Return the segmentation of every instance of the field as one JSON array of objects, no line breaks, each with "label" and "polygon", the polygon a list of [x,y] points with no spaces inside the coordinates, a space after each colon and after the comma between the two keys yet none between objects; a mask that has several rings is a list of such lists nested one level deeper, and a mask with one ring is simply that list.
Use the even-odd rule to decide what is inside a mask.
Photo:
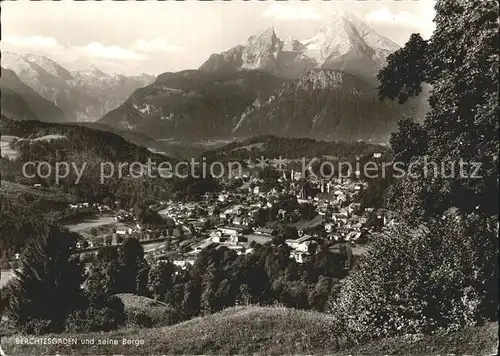
[{"label": "field", "polygon": [[11,197],[17,199],[19,194],[27,194],[32,195],[33,199],[38,198],[55,203],[64,204],[65,208],[67,204],[76,202],[79,200],[75,196],[58,191],[54,189],[40,188],[35,188],[30,186],[24,185],[2,180],[0,187],[0,193],[7,197]]},{"label": "field", "polygon": [[61,139],[66,139],[66,136],[57,134],[50,134],[52,135],[47,135],[39,137],[33,140],[38,141],[47,141]]},{"label": "field", "polygon": [[113,234],[113,230],[122,228],[126,226],[124,224],[116,222],[113,216],[105,215],[100,216],[98,215],[94,215],[81,219],[77,222],[72,221],[63,225],[71,231],[79,234],[85,239],[103,237],[107,235]]},{"label": "field", "polygon": [[209,149],[216,149],[233,141],[226,138],[222,139],[218,139],[194,140],[196,141],[188,140],[179,140],[171,138],[158,139],[153,145],[148,145],[147,147],[154,152],[159,152],[173,157],[179,159],[188,159],[200,156]]},{"label": "field", "polygon": [[65,225],[70,231],[79,232],[105,225],[113,224],[116,223],[114,217],[110,216],[94,216],[86,218],[82,221],[77,223]]},{"label": "field", "polygon": [[[13,338],[4,338],[2,342],[4,350],[8,355],[43,354],[87,355],[104,354],[129,354],[140,355],[163,354],[263,354],[269,355],[286,354],[321,354],[344,355],[352,354],[381,355],[389,354],[400,355],[474,354],[481,355],[495,354],[498,343],[497,325],[491,324],[481,327],[465,329],[455,333],[434,335],[417,338],[398,338],[379,341],[351,348],[347,347],[346,340],[338,330],[336,320],[328,314],[300,311],[294,309],[250,306],[230,308],[216,314],[195,319],[171,326],[147,329],[130,328],[108,333],[93,333],[74,335],[49,335],[49,337],[73,337],[78,342],[74,345],[46,345],[39,347],[32,345],[16,345]],[[97,345],[98,340],[115,340],[116,345]],[[141,345],[122,345],[124,340],[137,340]],[[95,340],[95,345],[82,345],[80,340]]]},{"label": "field", "polygon": [[[24,139],[16,136],[6,135],[1,135],[0,140],[1,157],[7,157],[12,160],[17,159],[18,152],[10,147],[10,143],[15,139],[20,140]],[[38,141],[48,141],[54,139],[62,139],[67,137],[60,135],[44,135],[33,140]]]}]

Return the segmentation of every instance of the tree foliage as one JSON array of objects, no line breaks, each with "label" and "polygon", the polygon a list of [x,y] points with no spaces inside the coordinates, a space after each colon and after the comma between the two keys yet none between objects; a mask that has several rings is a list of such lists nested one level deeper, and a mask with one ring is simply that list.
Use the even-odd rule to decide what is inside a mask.
[{"label": "tree foliage", "polygon": [[[399,335],[432,332],[440,328],[453,329],[497,319],[498,283],[498,70],[498,0],[437,0],[436,5],[436,31],[427,42],[415,34],[403,49],[389,57],[387,67],[379,74],[381,96],[402,101],[419,92],[422,81],[433,86],[429,111],[423,123],[418,124],[405,119],[390,141],[396,158],[419,174],[401,178],[389,189],[388,204],[398,215],[396,227],[375,240],[367,255],[361,258],[357,268],[345,281],[339,294],[330,299],[330,307],[344,322],[347,333],[356,341]],[[470,162],[480,163],[482,178],[467,177],[460,176],[458,168],[453,175],[449,173],[451,163]],[[448,164],[448,173],[443,168],[444,164]],[[406,226],[419,227],[412,230]]]},{"label": "tree foliage", "polygon": [[[498,153],[499,149],[498,100],[498,73],[499,69],[498,36],[498,1],[441,0],[436,2],[436,30],[428,41],[424,41],[417,35],[413,35],[405,47],[389,57],[387,67],[380,72],[380,96],[403,101],[419,93],[420,86],[424,81],[432,86],[432,94],[429,100],[430,110],[421,126],[404,120],[398,132],[393,135],[391,143],[395,156],[405,161],[419,161],[423,155],[440,166],[444,162],[457,162],[461,159],[469,163],[476,162],[481,165],[480,173],[482,179],[458,179],[458,172],[453,179],[437,179],[425,181],[425,176],[413,179],[407,176],[394,186],[395,196],[409,186],[419,187],[409,191],[404,198],[392,200],[392,207],[403,212],[406,219],[416,222],[440,214],[451,205],[471,213],[477,207],[484,215],[496,215],[498,208]],[[435,201],[424,210],[418,208],[426,199]],[[473,173],[470,168],[467,172],[469,176]]]},{"label": "tree foliage", "polygon": [[495,319],[498,296],[498,270],[496,266],[498,243],[497,235],[498,230],[494,221],[472,214],[463,217],[455,213],[450,213],[445,219],[437,222],[428,228],[419,228],[412,231],[400,225],[375,240],[369,253],[361,258],[357,269],[346,279],[339,297],[333,308],[335,313],[343,319],[349,332],[354,339],[359,340],[409,334],[427,333],[443,327],[455,329],[468,325],[473,325]]},{"label": "tree foliage", "polygon": [[20,263],[20,269],[17,273],[17,277],[11,285],[9,293],[10,299],[6,311],[6,315],[17,327],[29,333],[39,333],[63,330],[67,316],[80,305],[83,296],[80,287],[84,279],[83,269],[78,258],[71,258],[70,246],[71,242],[64,232],[55,227],[47,226],[40,237],[33,240],[22,255]]}]

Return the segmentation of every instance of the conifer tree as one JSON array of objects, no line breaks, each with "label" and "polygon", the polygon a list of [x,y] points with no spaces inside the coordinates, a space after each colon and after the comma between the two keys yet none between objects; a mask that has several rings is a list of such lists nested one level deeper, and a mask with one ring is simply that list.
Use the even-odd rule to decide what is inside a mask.
[{"label": "conifer tree", "polygon": [[66,233],[55,227],[51,226],[46,228],[42,235],[32,240],[22,255],[20,261],[20,270],[16,273],[16,277],[10,287],[9,293],[10,297],[9,303],[6,309],[6,315],[17,327],[29,333],[57,332],[63,329],[67,316],[80,305],[82,298],[82,291],[80,287],[84,279],[83,269],[78,258],[72,258],[70,250],[71,242]]}]

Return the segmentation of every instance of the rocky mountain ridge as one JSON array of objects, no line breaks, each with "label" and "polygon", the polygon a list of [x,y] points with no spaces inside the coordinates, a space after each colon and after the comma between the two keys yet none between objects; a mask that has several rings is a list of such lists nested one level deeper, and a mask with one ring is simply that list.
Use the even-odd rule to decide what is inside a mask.
[{"label": "rocky mountain ridge", "polygon": [[90,122],[98,120],[109,111],[119,106],[138,88],[149,85],[155,78],[145,74],[138,76],[108,75],[92,65],[87,70],[70,72],[61,65],[47,57],[31,54],[21,54],[5,51],[2,54],[2,66],[15,72],[22,81],[43,97],[57,105],[64,113],[68,121]]},{"label": "rocky mountain ridge", "polygon": [[401,47],[387,38],[380,35],[354,15],[347,13],[338,12],[331,15],[329,20],[314,36],[304,40],[289,38],[284,40],[279,37],[275,28],[270,27],[249,38],[246,44],[237,46],[218,54],[213,54],[199,69],[203,71],[210,72],[240,70],[262,70],[283,78],[295,79],[303,75],[310,70],[316,68],[339,70],[360,76],[369,81],[374,82],[377,72],[384,66],[386,57]]}]

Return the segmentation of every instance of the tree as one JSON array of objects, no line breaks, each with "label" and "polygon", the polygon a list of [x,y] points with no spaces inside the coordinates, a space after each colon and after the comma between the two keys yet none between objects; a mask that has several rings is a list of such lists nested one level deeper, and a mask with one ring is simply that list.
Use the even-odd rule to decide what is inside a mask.
[{"label": "tree", "polygon": [[139,265],[137,276],[136,279],[136,294],[139,295],[143,296],[147,296],[149,295],[148,286],[148,275],[150,270],[149,266],[145,261]]},{"label": "tree", "polygon": [[184,297],[182,303],[182,308],[183,312],[186,317],[190,317],[194,316],[198,314],[200,310],[200,296],[201,290],[199,281],[194,280],[190,280],[184,284]]},{"label": "tree", "polygon": [[429,44],[418,34],[412,34],[405,47],[398,50],[388,56],[387,61],[389,65],[381,70],[378,75],[378,78],[381,83],[379,87],[379,95],[381,98],[398,99],[398,102],[402,104],[411,97],[416,96],[421,92],[421,84],[428,81],[429,75],[427,56],[431,51]]},{"label": "tree", "polygon": [[100,294],[96,295],[87,295],[82,307],[72,312],[69,316],[66,322],[66,332],[85,332],[108,331],[115,329],[123,325],[125,322],[126,317],[123,302],[117,297],[104,294]]},{"label": "tree", "polygon": [[328,300],[332,286],[332,280],[330,277],[320,276],[317,283],[315,287],[311,292],[309,296],[309,303],[311,307],[320,312],[324,311],[324,309]]},{"label": "tree", "polygon": [[[418,93],[422,81],[432,85],[432,94],[429,100],[430,109],[421,127],[404,122],[391,141],[395,155],[415,163],[420,172],[425,169],[422,155],[426,155],[427,161],[435,163],[439,166],[462,160],[469,164],[465,173],[469,175],[469,179],[459,179],[457,172],[454,179],[439,177],[422,177],[412,178],[407,176],[395,184],[389,206],[395,210],[402,211],[406,220],[416,223],[441,214],[450,207],[454,206],[465,212],[476,211],[489,216],[498,215],[498,157],[499,147],[498,96],[499,92],[498,13],[499,5],[497,0],[475,0],[467,1],[441,0],[436,2],[435,32],[428,41],[424,41],[417,35],[413,35],[404,48],[389,56],[387,67],[379,73],[381,84],[379,91],[382,98],[397,98],[401,102]],[[481,166],[481,179],[471,179],[472,163]]]},{"label": "tree", "polygon": [[165,237],[164,245],[165,251],[169,251],[171,247],[171,238],[172,237],[169,236]]},{"label": "tree", "polygon": [[176,238],[180,241],[182,241],[184,237],[184,231],[182,227],[183,226],[177,226],[173,231],[173,236]]},{"label": "tree", "polygon": [[9,263],[8,253],[5,249],[2,253],[2,256],[0,260],[1,264],[1,269],[4,270],[9,270],[11,267]]},{"label": "tree", "polygon": [[208,268],[206,272],[203,276],[202,283],[201,282],[202,291],[200,305],[200,309],[203,314],[211,314],[215,309],[215,296],[217,288],[216,283],[216,268],[214,264],[211,264]]},{"label": "tree", "polygon": [[53,226],[47,226],[42,236],[33,239],[24,252],[20,260],[20,269],[17,273],[17,277],[10,286],[10,300],[5,313],[12,322],[22,330],[28,333],[34,333],[57,332],[63,330],[67,316],[80,305],[82,294],[80,287],[84,279],[83,268],[78,258],[72,258],[70,250],[71,240],[64,232]]},{"label": "tree", "polygon": [[167,293],[173,286],[174,265],[169,262],[161,262],[156,266],[151,268],[149,272],[148,284],[148,288],[152,296],[156,299],[161,301],[165,301]]},{"label": "tree", "polygon": [[133,238],[127,238],[121,247],[119,254],[119,259],[122,270],[120,285],[121,292],[126,293],[137,293],[137,282],[140,271],[147,264],[144,258],[144,249],[137,239]]},{"label": "tree", "polygon": [[337,302],[334,306],[334,311],[344,322],[349,333],[359,341],[369,338],[378,338],[409,334],[427,333],[440,328],[454,329],[496,319],[498,295],[498,267],[496,266],[498,246],[498,228],[494,219],[486,219],[476,214],[471,214],[464,217],[452,212],[443,219],[416,230],[410,230],[402,225],[398,225],[375,240],[369,251],[361,257],[358,266],[349,276],[344,283]]},{"label": "tree", "polygon": [[405,167],[409,164],[412,158],[418,156],[423,156],[426,152],[426,146],[427,142],[426,131],[423,129],[421,124],[415,122],[411,119],[407,118],[398,122],[399,130],[391,135],[390,143],[392,148],[394,151],[394,161],[404,163]]},{"label": "tree", "polygon": [[249,305],[252,301],[252,297],[250,289],[248,285],[247,284],[243,284],[241,285],[240,285],[236,299],[236,303],[239,305]]},{"label": "tree", "polygon": [[109,197],[105,197],[103,200],[103,204],[108,207],[113,208],[113,200]]}]

